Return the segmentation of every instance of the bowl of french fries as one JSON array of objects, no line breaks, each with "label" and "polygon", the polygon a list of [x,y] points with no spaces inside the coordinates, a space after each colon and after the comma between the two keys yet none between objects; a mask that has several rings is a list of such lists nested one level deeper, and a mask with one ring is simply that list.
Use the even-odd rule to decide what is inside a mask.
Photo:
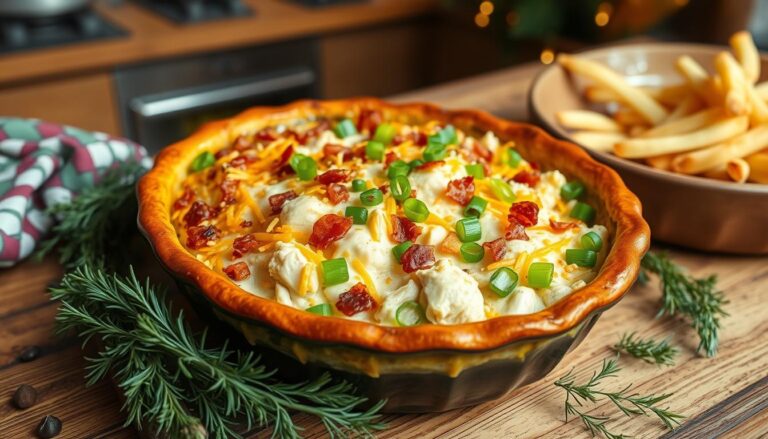
[{"label": "bowl of french fries", "polygon": [[555,135],[580,145],[597,159],[613,167],[642,201],[645,217],[651,227],[654,239],[704,251],[749,254],[768,254],[768,80],[768,57],[759,53],[749,33],[739,32],[730,38],[730,47],[672,43],[629,44],[599,49],[572,55],[562,54],[535,79],[529,94],[529,110],[534,120]]}]

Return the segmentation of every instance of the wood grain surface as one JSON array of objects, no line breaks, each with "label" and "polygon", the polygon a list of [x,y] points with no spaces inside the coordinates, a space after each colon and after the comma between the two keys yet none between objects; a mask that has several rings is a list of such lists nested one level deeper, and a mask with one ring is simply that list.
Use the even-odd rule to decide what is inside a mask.
[{"label": "wood grain surface", "polygon": [[[664,437],[709,437],[754,438],[768,436],[768,316],[764,299],[768,281],[767,258],[711,255],[670,248],[673,258],[698,276],[716,273],[730,303],[725,308],[731,314],[723,322],[720,351],[715,359],[704,358],[693,353],[698,339],[684,321],[670,318],[654,319],[660,295],[655,280],[646,286],[635,286],[625,299],[604,314],[581,346],[566,356],[562,364],[546,378],[489,403],[439,414],[385,416],[390,428],[378,435],[382,438],[493,438],[586,438],[590,436],[577,421],[563,422],[563,392],[551,383],[574,367],[582,379],[598,368],[603,359],[614,355],[609,347],[626,331],[635,331],[642,336],[667,337],[682,349],[675,366],[659,367],[628,357],[621,357],[621,376],[605,381],[605,385],[618,390],[631,383],[633,390],[643,393],[675,392],[669,403],[671,409],[688,417],[680,428],[671,433],[652,417],[627,418],[605,402],[594,405],[589,414],[612,416],[611,430],[641,438]],[[82,353],[76,339],[55,337],[52,332],[56,304],[49,302],[45,287],[61,275],[56,262],[50,260],[40,263],[29,261],[0,273],[0,438],[30,438],[39,420],[48,413],[60,417],[64,424],[61,438],[126,438],[139,436],[135,430],[122,427],[119,398],[107,382],[88,388],[84,387]],[[528,65],[402,96],[397,100],[425,100],[452,107],[477,107],[514,119],[525,119],[525,91],[538,66]],[[37,405],[22,412],[9,405],[16,386],[25,383],[33,385],[42,393]],[[320,438],[326,434],[315,418],[296,416],[307,437]],[[32,362],[19,362],[16,357],[26,346],[40,346],[42,355]],[[270,431],[259,429],[248,433],[247,437],[267,437]]]}]

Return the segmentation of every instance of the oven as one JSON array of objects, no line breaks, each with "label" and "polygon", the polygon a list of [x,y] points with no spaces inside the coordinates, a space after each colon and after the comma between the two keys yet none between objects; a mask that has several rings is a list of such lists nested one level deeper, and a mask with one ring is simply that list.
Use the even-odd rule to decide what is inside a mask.
[{"label": "oven", "polygon": [[251,106],[283,104],[298,99],[319,97],[316,41],[310,39],[237,50],[221,53],[207,54],[134,66],[121,67],[115,73],[115,78],[123,132],[128,137],[142,144],[154,153],[163,147],[187,136],[207,121],[229,117]]}]

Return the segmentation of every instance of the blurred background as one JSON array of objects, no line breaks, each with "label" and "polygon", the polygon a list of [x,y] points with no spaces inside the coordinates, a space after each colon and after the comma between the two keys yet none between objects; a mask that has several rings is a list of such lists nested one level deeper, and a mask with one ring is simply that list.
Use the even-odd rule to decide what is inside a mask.
[{"label": "blurred background", "polygon": [[387,96],[523,63],[551,63],[558,52],[624,41],[674,40],[722,44],[736,30],[749,29],[760,47],[768,49],[768,0],[243,0],[0,0],[0,115],[34,117],[129,137],[155,150],[185,136],[205,121],[228,116],[250,106],[279,104],[302,98],[335,98],[362,95]]}]

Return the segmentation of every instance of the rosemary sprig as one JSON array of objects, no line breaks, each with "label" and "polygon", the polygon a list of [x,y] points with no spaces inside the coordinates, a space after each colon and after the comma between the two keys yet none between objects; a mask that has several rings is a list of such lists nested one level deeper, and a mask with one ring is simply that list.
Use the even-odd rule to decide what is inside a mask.
[{"label": "rosemary sprig", "polygon": [[233,429],[236,421],[244,420],[247,426],[272,424],[274,437],[298,438],[301,430],[291,420],[291,412],[304,413],[319,417],[331,437],[367,436],[384,427],[378,420],[382,401],[366,409],[359,408],[366,398],[354,396],[349,383],[332,383],[327,374],[311,382],[288,384],[272,378],[274,371],[267,371],[251,353],[234,352],[226,347],[212,348],[207,345],[205,331],[198,335],[192,333],[181,312],[175,317],[150,282],[140,283],[131,269],[129,276],[108,275],[101,269],[85,265],[65,274],[60,286],[51,289],[52,299],[62,301],[57,318],[61,331],[75,329],[87,341],[93,337],[99,339],[103,347],[96,358],[89,358],[88,377],[89,384],[102,380],[111,370],[119,387],[124,391],[127,423],[140,427],[150,425],[161,437],[204,437],[206,430],[213,438],[228,438],[238,436]]},{"label": "rosemary sprig", "polygon": [[105,257],[123,253],[116,250],[125,245],[125,232],[135,227],[136,207],[134,193],[135,189],[134,184],[145,170],[139,163],[131,162],[109,171],[97,185],[87,188],[69,203],[62,203],[55,206],[47,212],[59,220],[53,227],[49,238],[41,243],[36,257],[41,258],[57,249],[60,262],[66,267],[75,267],[90,263],[103,264]]},{"label": "rosemary sprig", "polygon": [[675,356],[678,354],[678,349],[674,346],[670,345],[667,339],[659,341],[650,338],[646,339],[639,338],[635,338],[636,333],[624,333],[620,341],[611,348],[618,352],[623,352],[647,362],[659,365],[673,365]]},{"label": "rosemary sprig", "polygon": [[599,433],[610,439],[617,439],[626,437],[621,434],[612,433],[605,424],[609,421],[610,417],[589,415],[580,409],[587,402],[596,403],[603,397],[608,399],[623,413],[628,416],[653,414],[661,420],[667,428],[673,429],[684,416],[672,412],[665,408],[659,408],[658,404],[668,399],[673,394],[651,395],[644,396],[636,394],[628,394],[631,385],[619,391],[610,392],[602,390],[599,387],[604,379],[617,376],[621,369],[615,358],[604,360],[600,371],[593,373],[592,377],[584,384],[576,384],[573,369],[554,383],[558,387],[566,391],[566,398],[564,407],[566,423],[570,415],[578,417],[593,436]]},{"label": "rosemary sprig", "polygon": [[689,319],[692,327],[697,331],[700,341],[696,351],[699,352],[703,349],[707,356],[711,357],[716,354],[719,340],[720,318],[729,315],[724,311],[723,306],[728,303],[725,299],[722,292],[716,289],[716,276],[712,275],[702,279],[694,278],[684,272],[682,268],[670,260],[666,253],[659,253],[649,252],[642,258],[642,268],[647,271],[658,275],[662,291],[662,306],[658,313],[658,317],[665,315],[683,315]]}]

